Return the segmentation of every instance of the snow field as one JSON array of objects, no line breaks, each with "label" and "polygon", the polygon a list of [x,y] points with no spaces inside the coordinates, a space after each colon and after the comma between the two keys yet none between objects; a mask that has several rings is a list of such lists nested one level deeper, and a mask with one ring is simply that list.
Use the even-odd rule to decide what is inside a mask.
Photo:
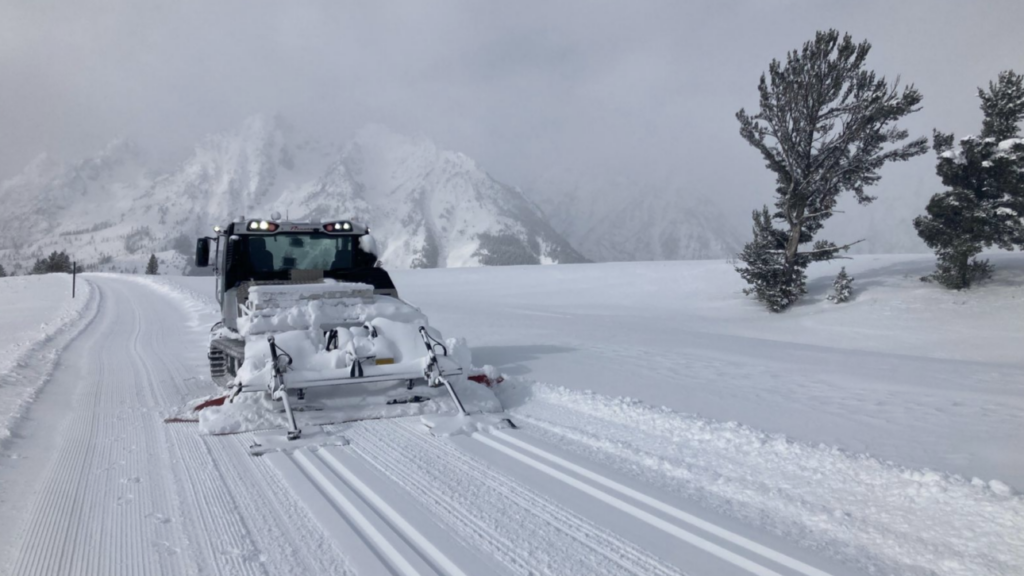
[{"label": "snow field", "polygon": [[[1024,485],[1024,452],[1018,448],[1024,435],[1024,353],[1024,254],[994,254],[996,275],[992,282],[971,291],[955,292],[918,280],[935,266],[931,256],[866,256],[812,267],[806,299],[782,315],[773,315],[741,292],[744,283],[724,261],[657,262],[451,270],[400,271],[393,274],[404,298],[423,309],[444,333],[465,337],[472,346],[476,365],[492,364],[506,374],[612,397],[626,396],[716,421],[731,421],[812,444],[822,443],[918,469],[925,468],[1002,482],[1019,491]],[[837,305],[825,300],[835,275],[844,264],[855,279],[853,301]]]},{"label": "snow field", "polygon": [[[733,271],[722,262],[651,263],[405,272],[394,275],[403,297],[423,308],[443,334],[468,337],[476,364],[495,364],[509,378],[497,391],[519,428],[514,437],[593,470],[642,494],[830,574],[1015,574],[1024,572],[1024,501],[1019,451],[1024,363],[1021,359],[1024,263],[1016,254],[994,258],[998,271],[994,282],[968,293],[951,293],[917,280],[932,264],[924,257],[866,257],[843,263],[855,278],[853,301],[839,306],[823,301],[838,266],[813,268],[808,300],[783,316],[770,316],[740,294]],[[495,434],[483,435],[518,456],[469,435],[440,440],[425,434],[417,421],[356,422],[331,428],[351,442],[347,447],[267,456],[274,482],[305,501],[310,491],[349,490],[348,502],[359,508],[389,546],[399,539],[410,543],[393,560],[440,566],[431,546],[460,567],[477,555],[511,573],[674,573],[679,565],[698,573],[727,574],[737,564],[710,562],[722,556],[697,555],[665,534],[678,528],[780,575],[801,572],[618,493],[602,481],[585,478]],[[212,320],[211,278],[142,278],[189,310],[198,342]],[[266,534],[248,529],[239,547],[244,558],[263,558]],[[211,449],[244,451],[244,437],[201,439]],[[472,553],[467,557],[432,536],[438,522]],[[310,506],[328,543],[332,541],[330,509]],[[646,522],[641,514],[607,511],[611,496],[658,519]],[[352,473],[368,491],[338,469],[328,456],[357,459]],[[412,494],[416,503],[396,506],[397,521],[374,498],[403,502]],[[587,485],[584,489],[526,462],[529,458]],[[357,550],[341,544],[346,561],[359,570]],[[196,346],[196,371],[205,369]],[[264,560],[279,567],[280,555]]]}]

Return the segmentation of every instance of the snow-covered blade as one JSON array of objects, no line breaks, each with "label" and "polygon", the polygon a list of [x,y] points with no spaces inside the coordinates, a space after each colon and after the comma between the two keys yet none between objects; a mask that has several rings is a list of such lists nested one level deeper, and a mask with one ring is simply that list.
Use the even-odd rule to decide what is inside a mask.
[{"label": "snow-covered blade", "polygon": [[[202,430],[216,435],[270,427],[286,427],[291,439],[299,438],[302,426],[366,419],[439,413],[496,412],[502,409],[490,390],[475,383],[470,384],[464,369],[471,363],[465,343],[453,339],[446,343],[419,310],[397,298],[374,294],[371,285],[327,281],[313,284],[261,285],[251,286],[235,333],[230,336],[244,340],[244,359],[237,371],[229,402],[204,408],[198,415]],[[262,399],[240,398],[241,393],[261,393]],[[316,413],[315,419],[296,415],[300,412]],[[280,408],[268,400],[280,401]]]},{"label": "snow-covered blade", "polygon": [[[375,304],[372,285],[354,283],[326,282],[317,284],[279,285],[257,285],[250,288],[238,322],[239,333],[244,336],[257,335],[291,329],[332,328],[347,324],[363,324],[369,317],[385,315],[384,310],[378,310]],[[399,301],[390,298],[398,305],[380,306],[403,312],[411,319],[423,315]]]}]

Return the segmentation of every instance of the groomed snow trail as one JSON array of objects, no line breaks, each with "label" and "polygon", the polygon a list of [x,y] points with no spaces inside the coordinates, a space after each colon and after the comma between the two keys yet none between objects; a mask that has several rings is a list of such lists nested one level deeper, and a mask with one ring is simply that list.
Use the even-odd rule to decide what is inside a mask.
[{"label": "groomed snow trail", "polygon": [[93,300],[66,348],[52,366],[52,376],[18,422],[3,453],[23,456],[0,460],[0,574],[311,574],[477,574],[851,576],[855,574],[1006,575],[1024,571],[1024,497],[954,476],[911,469],[829,447],[796,442],[731,423],[719,423],[643,404],[511,378],[499,387],[499,395],[519,429],[437,438],[416,418],[358,422],[326,427],[351,443],[250,457],[251,435],[201,436],[195,424],[162,424],[162,419],[187,400],[211,393],[205,355],[210,303],[203,296],[143,279],[92,275]]},{"label": "groomed snow trail", "polygon": [[199,437],[192,426],[162,424],[162,414],[183,399],[210,390],[202,378],[201,336],[182,321],[182,311],[149,287],[114,277],[92,277],[99,304],[96,318],[63,352],[50,379],[16,431],[11,449],[24,457],[0,463],[0,478],[31,478],[31,482],[7,482],[0,515],[5,519],[0,534],[8,547],[0,558],[0,572],[15,575],[212,574],[351,573],[345,559],[322,534],[303,507],[290,496],[266,461],[248,456],[243,439]]},{"label": "groomed snow trail", "polygon": [[360,574],[610,574],[669,575],[678,574],[822,576],[857,573],[818,559],[809,560],[807,551],[769,537],[748,537],[646,494],[646,487],[587,460],[557,455],[558,451],[516,431],[434,438],[416,418],[386,421],[371,421],[331,427],[351,440],[350,446],[299,450],[265,456],[312,511],[320,525],[336,539],[347,543],[346,553]]},{"label": "groomed snow trail", "polygon": [[534,452],[521,444],[546,445],[566,460],[589,463],[624,483],[645,485],[646,495],[665,501],[702,502],[701,508],[720,510],[726,517],[716,522],[727,527],[731,518],[743,524],[756,525],[833,557],[842,558],[869,573],[962,575],[966,576],[1024,574],[1024,498],[977,480],[926,470],[914,470],[860,454],[847,453],[833,447],[795,442],[780,435],[771,435],[734,423],[719,423],[644,405],[640,402],[513,380],[505,383],[503,400],[512,418],[521,426],[519,436],[510,442],[526,455]]}]

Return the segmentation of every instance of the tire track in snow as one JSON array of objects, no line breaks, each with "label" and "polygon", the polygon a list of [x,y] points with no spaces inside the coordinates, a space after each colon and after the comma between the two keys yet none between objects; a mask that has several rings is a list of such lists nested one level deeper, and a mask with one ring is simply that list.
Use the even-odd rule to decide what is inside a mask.
[{"label": "tire track in snow", "polygon": [[[302,496],[323,527],[331,532],[336,539],[345,542],[358,571],[365,574],[388,574],[408,576],[446,574],[462,576],[467,573],[450,558],[451,553],[442,552],[412,523],[399,515],[362,481],[354,477],[348,468],[324,449],[314,451],[301,449],[289,454],[274,454],[267,456],[289,481],[291,489]],[[429,522],[421,519],[419,523],[421,527]]]},{"label": "tire track in snow", "polygon": [[[522,439],[505,431],[496,431],[492,434],[474,433],[470,438],[573,488],[578,490],[602,503],[626,513],[684,542],[711,554],[750,573],[760,576],[780,576],[777,565],[806,576],[831,576],[826,572],[683,511],[671,505]],[[760,558],[750,558],[739,554],[709,539],[704,535],[711,535]],[[695,528],[700,534],[682,527]]]},{"label": "tire track in snow", "polygon": [[530,400],[511,411],[523,434],[570,451],[577,457],[598,462],[629,477],[772,532],[868,572],[942,574],[970,576],[1016,574],[1024,567],[1024,497],[995,495],[963,479],[907,469],[869,457],[770,436],[734,423],[719,423],[623,400],[540,385],[533,388]]},{"label": "tire track in snow", "polygon": [[365,422],[345,428],[345,433],[352,441],[351,448],[407,492],[416,495],[417,500],[462,541],[503,562],[510,570],[520,573],[578,574],[614,573],[623,574],[682,574],[680,570],[664,563],[636,545],[582,518],[517,481],[453,447],[445,440],[429,436],[418,424],[394,422]]}]

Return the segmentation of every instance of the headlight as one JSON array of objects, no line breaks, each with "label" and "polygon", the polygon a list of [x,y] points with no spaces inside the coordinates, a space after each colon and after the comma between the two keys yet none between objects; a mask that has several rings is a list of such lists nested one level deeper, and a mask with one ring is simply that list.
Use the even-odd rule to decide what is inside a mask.
[{"label": "headlight", "polygon": [[269,228],[269,224],[265,221],[261,221],[259,224],[259,229],[262,230],[266,230]]}]

